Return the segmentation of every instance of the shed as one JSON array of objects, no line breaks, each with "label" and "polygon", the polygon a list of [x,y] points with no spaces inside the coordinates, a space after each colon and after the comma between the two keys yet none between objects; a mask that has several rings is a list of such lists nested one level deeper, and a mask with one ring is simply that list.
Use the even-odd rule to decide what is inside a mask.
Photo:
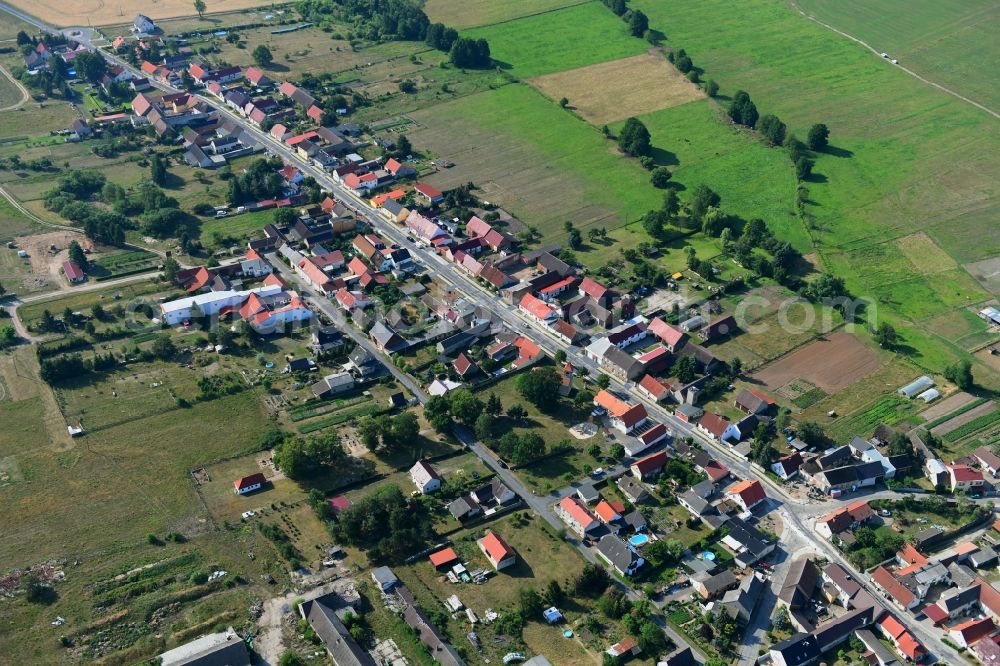
[{"label": "shed", "polygon": [[920,377],[919,377],[909,384],[899,389],[898,392],[902,395],[910,399],[920,394],[934,386],[934,381],[929,377],[925,375]]}]

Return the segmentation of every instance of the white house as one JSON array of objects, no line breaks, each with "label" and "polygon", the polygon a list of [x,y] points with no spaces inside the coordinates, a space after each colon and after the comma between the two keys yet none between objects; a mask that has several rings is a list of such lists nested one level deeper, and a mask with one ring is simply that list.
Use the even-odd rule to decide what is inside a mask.
[{"label": "white house", "polygon": [[175,325],[187,320],[198,317],[218,315],[223,309],[241,305],[252,293],[262,297],[278,295],[282,290],[281,286],[276,284],[243,291],[236,291],[228,290],[203,293],[160,304],[161,320],[168,325]]},{"label": "white house", "polygon": [[423,461],[417,461],[409,471],[412,480],[418,491],[424,494],[433,493],[441,487],[442,483],[442,479],[438,473],[427,463]]},{"label": "white house", "polygon": [[266,482],[266,479],[263,473],[257,473],[238,479],[234,481],[234,488],[236,494],[244,495],[255,491],[261,489]]}]

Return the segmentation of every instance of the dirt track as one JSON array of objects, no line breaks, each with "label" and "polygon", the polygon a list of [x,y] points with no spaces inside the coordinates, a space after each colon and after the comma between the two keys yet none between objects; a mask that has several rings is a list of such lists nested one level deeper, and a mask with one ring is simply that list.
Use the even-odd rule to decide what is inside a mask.
[{"label": "dirt track", "polygon": [[876,354],[852,335],[839,331],[820,339],[772,363],[757,373],[754,377],[774,390],[800,377],[829,393],[834,393],[854,383],[878,369],[882,365]]}]

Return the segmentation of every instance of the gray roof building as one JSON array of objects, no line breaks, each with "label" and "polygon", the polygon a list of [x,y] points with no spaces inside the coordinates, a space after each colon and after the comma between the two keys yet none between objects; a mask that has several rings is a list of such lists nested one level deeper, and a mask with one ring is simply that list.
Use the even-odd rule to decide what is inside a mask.
[{"label": "gray roof building", "polygon": [[226,631],[207,635],[163,653],[159,655],[161,666],[250,666],[250,657],[245,643],[231,626]]},{"label": "gray roof building", "polygon": [[300,612],[323,642],[334,663],[338,666],[375,666],[375,661],[354,639],[334,610],[342,604],[335,593],[310,601],[304,602],[300,607]]}]

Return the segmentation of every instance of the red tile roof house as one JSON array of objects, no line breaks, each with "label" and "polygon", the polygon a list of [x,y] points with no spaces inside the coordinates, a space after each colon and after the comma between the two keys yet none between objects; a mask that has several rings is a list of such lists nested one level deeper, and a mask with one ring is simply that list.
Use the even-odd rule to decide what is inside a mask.
[{"label": "red tile roof house", "polygon": [[594,404],[607,410],[612,427],[627,435],[648,419],[648,414],[641,403],[630,405],[607,391],[602,389],[594,398]]},{"label": "red tile roof house", "polygon": [[761,483],[757,480],[744,480],[727,489],[727,495],[731,496],[736,503],[743,507],[744,510],[748,511],[758,504],[766,500],[767,496]]},{"label": "red tile roof house", "polygon": [[341,288],[336,293],[336,299],[343,309],[350,311],[359,308],[363,309],[372,305],[372,301],[362,292],[358,291],[350,291],[345,288]]},{"label": "red tile roof house", "polygon": [[260,489],[268,482],[263,473],[258,473],[243,477],[234,481],[235,494],[245,495]]},{"label": "red tile roof house", "polygon": [[952,492],[959,490],[971,492],[981,491],[984,484],[984,477],[982,472],[967,465],[953,464],[948,466],[950,475],[951,489]]},{"label": "red tile roof house", "polygon": [[983,638],[992,634],[996,631],[997,627],[990,618],[983,618],[979,619],[973,618],[949,628],[948,632],[951,639],[961,647],[968,648]]},{"label": "red tile roof house", "polygon": [[696,426],[698,430],[708,435],[715,441],[720,442],[729,439],[739,441],[740,437],[740,433],[736,427],[726,419],[711,412],[706,412],[698,422]]},{"label": "red tile roof house", "polygon": [[920,661],[926,654],[926,649],[917,641],[909,630],[891,613],[886,613],[877,621],[876,625],[881,633],[895,646],[898,651],[911,661]]},{"label": "red tile roof house", "polygon": [[801,466],[804,462],[800,453],[796,452],[782,457],[776,462],[771,465],[771,470],[783,480],[787,480],[797,475]]},{"label": "red tile roof house", "polygon": [[502,538],[492,531],[487,531],[484,537],[476,541],[478,546],[497,571],[504,569],[516,563],[516,553]]},{"label": "red tile roof house", "polygon": [[582,296],[588,296],[601,305],[605,307],[610,297],[611,293],[609,289],[589,277],[585,277],[581,282],[579,286],[579,294]]},{"label": "red tile roof house", "polygon": [[459,557],[453,549],[449,547],[431,554],[429,557],[430,562],[435,569],[450,565],[459,560]]},{"label": "red tile roof house", "polygon": [[441,202],[444,198],[442,193],[432,186],[422,183],[418,183],[414,185],[414,190],[420,199],[424,200],[429,205],[434,205]]},{"label": "red tile roof house", "polygon": [[613,523],[621,519],[624,511],[624,506],[620,502],[616,502],[617,506],[603,499],[598,502],[593,511],[603,523],[609,524]]},{"label": "red tile roof house", "polygon": [[553,321],[559,317],[558,312],[543,301],[529,293],[524,295],[519,304],[519,309],[529,315],[542,322],[549,322]]},{"label": "red tile roof house", "polygon": [[68,281],[72,284],[83,282],[86,278],[86,275],[79,265],[72,261],[67,260],[63,262],[62,269]]},{"label": "red tile roof house", "polygon": [[633,463],[630,468],[632,475],[638,479],[644,481],[659,475],[667,461],[667,454],[664,450],[641,458]]},{"label": "red tile roof house", "polygon": [[323,271],[321,263],[316,257],[306,257],[296,266],[296,271],[315,288],[321,291],[324,295],[328,295],[336,291],[342,286],[342,282],[340,285]]},{"label": "red tile roof house", "polygon": [[567,525],[573,533],[582,538],[588,532],[600,526],[600,524],[596,517],[577,499],[572,497],[566,497],[556,504],[554,511]]},{"label": "red tile roof house", "polygon": [[416,174],[416,170],[412,165],[402,163],[391,157],[384,165],[385,170],[396,177],[401,178],[412,176]]},{"label": "red tile roof house", "polygon": [[461,353],[455,360],[453,363],[453,368],[458,376],[464,378],[476,374],[479,370],[478,366],[463,353]]},{"label": "red tile roof house", "polygon": [[647,374],[639,381],[638,386],[639,390],[657,402],[663,401],[669,397],[671,393],[669,388],[654,377]]},{"label": "red tile roof house", "polygon": [[641,652],[640,648],[636,641],[632,638],[626,638],[608,648],[605,653],[619,660],[624,660]]},{"label": "red tile roof house", "polygon": [[899,606],[906,610],[910,610],[917,606],[919,602],[918,597],[898,580],[884,566],[880,566],[872,572],[870,579],[871,581],[884,597],[894,602]]},{"label": "red tile roof house", "polygon": [[719,483],[729,475],[729,469],[717,460],[713,459],[707,462],[702,468],[702,470],[709,478],[714,483]]}]

